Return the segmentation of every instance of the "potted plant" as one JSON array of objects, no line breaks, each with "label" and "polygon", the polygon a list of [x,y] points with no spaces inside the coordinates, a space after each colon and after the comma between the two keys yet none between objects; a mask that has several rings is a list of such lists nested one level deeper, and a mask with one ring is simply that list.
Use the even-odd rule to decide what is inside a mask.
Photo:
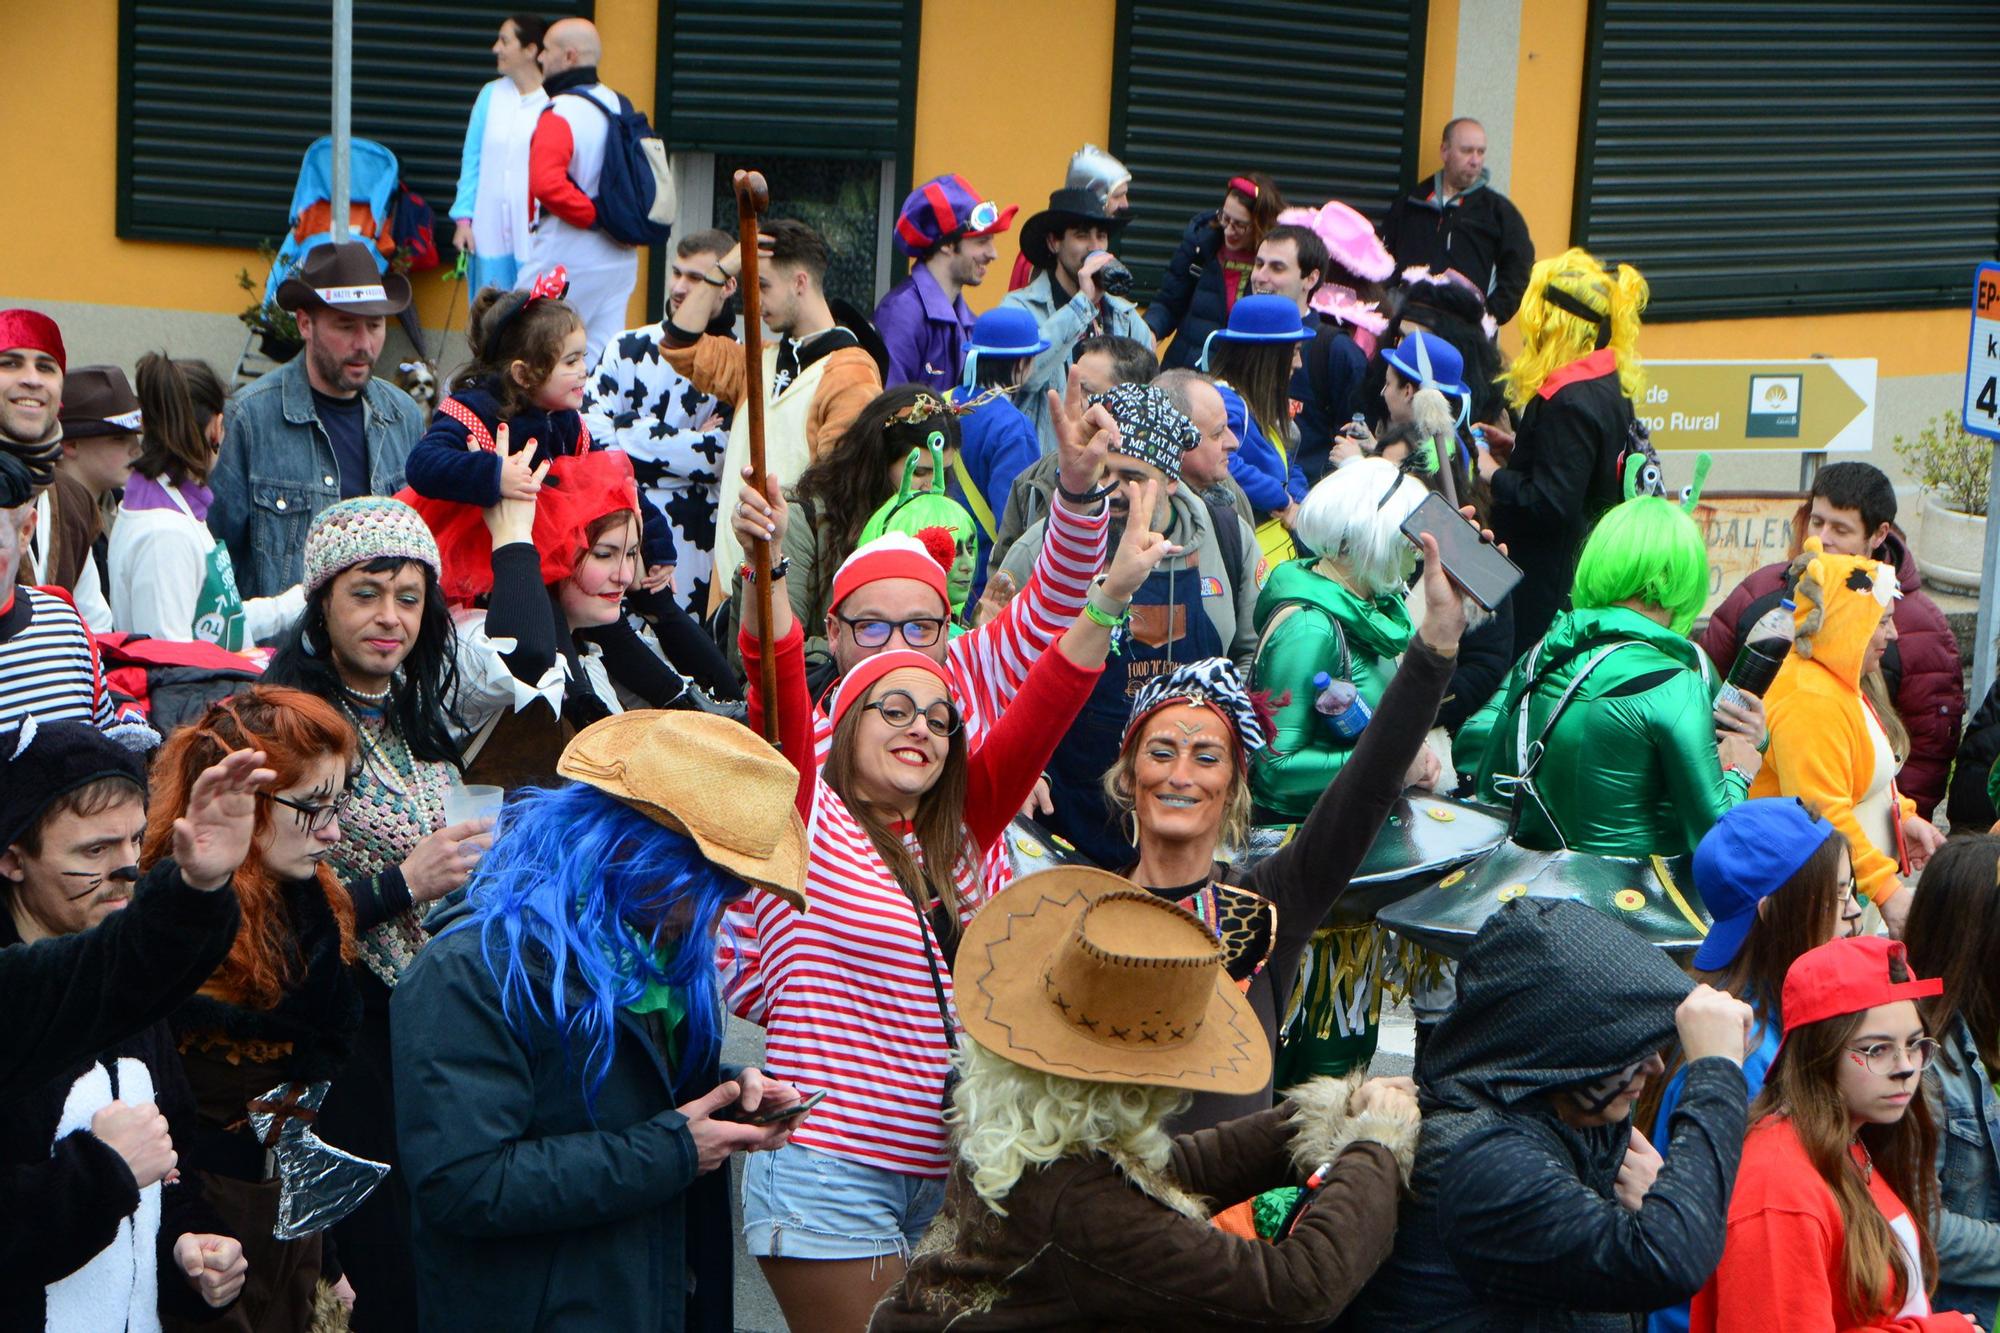
[{"label": "potted plant", "polygon": [[[275,288],[267,279],[254,281],[246,268],[238,270],[238,286],[256,298],[254,303],[239,314],[239,318],[257,337],[260,349],[270,360],[280,363],[289,361],[302,350],[303,345],[293,314],[282,308],[272,299],[266,299],[264,293]],[[281,262],[275,251],[267,242],[257,248],[267,274]],[[286,263],[287,271],[295,266]]]},{"label": "potted plant", "polygon": [[1917,559],[1924,581],[1943,588],[1976,592],[1981,583],[1993,443],[1964,430],[1957,413],[1949,411],[1931,419],[1913,438],[1894,436],[1893,449],[1924,492],[1924,513]]}]

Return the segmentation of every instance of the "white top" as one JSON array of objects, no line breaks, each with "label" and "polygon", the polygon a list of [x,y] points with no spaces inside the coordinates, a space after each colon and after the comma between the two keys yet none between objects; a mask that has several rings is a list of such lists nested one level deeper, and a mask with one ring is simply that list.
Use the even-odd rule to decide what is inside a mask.
[{"label": "white top", "polygon": [[[198,597],[205,579],[207,557],[217,541],[205,524],[184,508],[125,509],[110,538],[108,553],[111,616],[121,630],[173,642],[197,642],[194,623]],[[251,642],[266,642],[286,630],[303,612],[306,600],[302,585],[296,584],[274,597],[244,599],[245,630]],[[186,504],[172,485],[161,488],[177,504]]]},{"label": "white top", "polygon": [[473,125],[480,135],[476,165],[476,186],[471,217],[475,250],[482,255],[513,255],[518,263],[527,264],[529,253],[529,146],[534,126],[549,97],[540,86],[522,94],[511,79],[503,76],[488,83],[480,93],[485,115],[475,115]]},{"label": "white top", "polygon": [[[621,243],[599,228],[580,229],[538,206],[532,209],[532,238],[516,286],[529,288],[537,276],[561,265],[573,270],[636,267],[636,248]],[[609,123],[607,117],[581,104],[571,93],[587,94],[614,114],[621,110],[617,94],[601,83],[571,90],[550,99],[551,113],[568,123],[574,147],[567,174],[579,191],[595,200],[598,196]]]},{"label": "white top", "polygon": [[[94,554],[89,554],[84,560],[73,589],[66,590],[72,594],[78,613],[93,634],[110,634],[117,623],[113,610],[106,599]],[[30,550],[37,572],[46,580],[45,562],[47,535],[52,532],[52,495],[55,488],[50,485],[35,500],[36,527],[30,542]]]}]

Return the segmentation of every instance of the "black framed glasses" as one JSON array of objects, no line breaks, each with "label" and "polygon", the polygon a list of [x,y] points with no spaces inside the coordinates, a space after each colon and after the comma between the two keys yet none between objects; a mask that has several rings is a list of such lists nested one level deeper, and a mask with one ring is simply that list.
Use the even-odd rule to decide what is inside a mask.
[{"label": "black framed glasses", "polygon": [[929,647],[938,641],[948,623],[944,617],[919,617],[901,620],[853,619],[836,613],[835,618],[848,628],[858,646],[876,649],[887,644],[898,633],[906,645],[915,648]]},{"label": "black framed glasses", "polygon": [[1888,1041],[1872,1043],[1866,1046],[1849,1048],[1852,1053],[1862,1058],[1870,1072],[1878,1076],[1891,1076],[1901,1071],[1903,1057],[1907,1056],[1914,1071],[1921,1072],[1932,1062],[1940,1043],[1928,1037],[1920,1037],[1904,1045]]},{"label": "black framed glasses", "polygon": [[955,706],[947,700],[940,700],[920,710],[913,695],[901,690],[890,690],[878,699],[865,705],[863,710],[876,711],[891,728],[899,730],[908,727],[921,712],[930,733],[940,737],[947,737],[957,732],[962,722]]},{"label": "black framed glasses", "polygon": [[339,803],[332,801],[316,804],[303,802],[273,793],[258,793],[275,803],[293,811],[297,823],[309,834],[317,834],[324,831],[337,817]]}]

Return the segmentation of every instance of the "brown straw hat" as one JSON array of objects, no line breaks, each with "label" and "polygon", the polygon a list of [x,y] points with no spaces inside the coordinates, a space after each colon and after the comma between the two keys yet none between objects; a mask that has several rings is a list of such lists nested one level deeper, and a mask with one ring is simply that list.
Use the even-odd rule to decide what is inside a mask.
[{"label": "brown straw hat", "polygon": [[795,803],[799,774],[779,753],[742,725],[724,717],[691,711],[638,710],[601,719],[576,734],[557,761],[557,772],[614,796],[665,827],[692,838],[706,859],[804,911],[805,831]]},{"label": "brown straw hat", "polygon": [[964,930],[953,971],[957,1009],[966,1035],[993,1053],[1031,1069],[1082,1080],[1233,1093],[1257,1092],[1273,1074],[1270,1043],[1248,1002],[1224,969],[1224,950],[1197,917],[1111,873],[1089,867],[1066,866],[1027,875],[989,902]]}]

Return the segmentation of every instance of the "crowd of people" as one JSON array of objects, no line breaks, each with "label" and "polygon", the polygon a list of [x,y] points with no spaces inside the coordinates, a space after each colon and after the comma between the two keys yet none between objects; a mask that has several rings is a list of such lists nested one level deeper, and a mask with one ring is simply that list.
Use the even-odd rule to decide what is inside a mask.
[{"label": "crowd of people", "polygon": [[[2000,838],[1989,834],[1992,737],[1967,736],[1958,647],[1917,581],[1889,477],[1864,461],[1819,469],[1788,561],[1755,572],[1695,631],[1710,589],[1704,536],[1638,423],[1645,278],[1574,247],[1537,261],[1521,213],[1487,182],[1477,122],[1445,127],[1441,169],[1369,218],[1348,201],[1289,202],[1261,171],[1220,180],[1142,306],[1115,244],[1146,184],[1089,144],[1030,217],[1007,295],[977,317],[969,304],[1018,214],[951,173],[912,190],[892,230],[909,268],[867,319],[835,316],[826,239],[777,205],[753,257],[713,229],[678,237],[661,321],[622,329],[636,254],[592,223],[612,113],[588,20],[503,22],[451,214],[475,279],[465,362],[431,413],[374,372],[410,284],[353,241],[317,245],[278,289],[303,351],[239,392],[199,360],[75,366],[54,319],[0,311],[0,904],[0,1153],[7,1167],[0,1324],[55,1329],[729,1329],[739,1240],[796,1330],[1090,1328],[1916,1330],[1993,1328],[2000,1300]],[[1385,1004],[1406,997],[1418,1017],[1414,1075],[1370,1078]],[[752,368],[732,302],[754,264],[763,364]],[[763,1029],[761,1067],[723,1062],[731,1019]],[[1458,562],[1505,553],[1519,578],[1495,597]]]}]

